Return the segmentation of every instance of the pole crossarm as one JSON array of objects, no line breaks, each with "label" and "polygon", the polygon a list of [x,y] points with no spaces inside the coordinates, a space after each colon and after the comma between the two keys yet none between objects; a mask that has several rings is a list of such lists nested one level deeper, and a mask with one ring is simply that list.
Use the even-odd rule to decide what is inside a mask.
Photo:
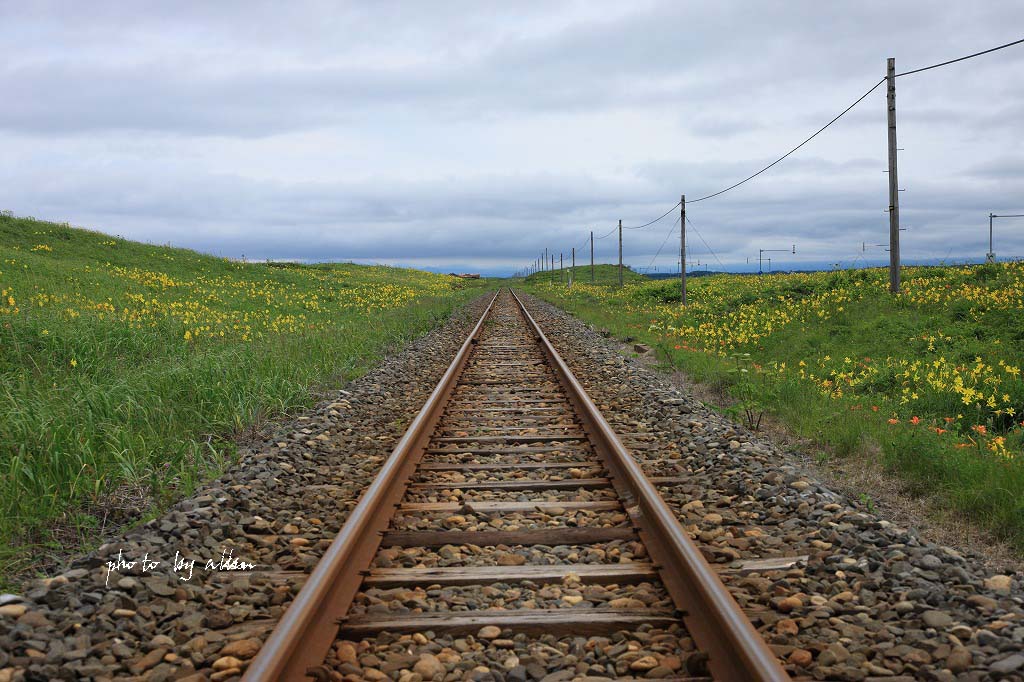
[{"label": "pole crossarm", "polygon": [[993,220],[996,218],[1020,218],[1024,217],[1024,214],[995,214],[990,212],[988,216],[989,218],[989,247],[988,252],[986,255],[986,262],[995,262],[995,255],[993,241]]}]

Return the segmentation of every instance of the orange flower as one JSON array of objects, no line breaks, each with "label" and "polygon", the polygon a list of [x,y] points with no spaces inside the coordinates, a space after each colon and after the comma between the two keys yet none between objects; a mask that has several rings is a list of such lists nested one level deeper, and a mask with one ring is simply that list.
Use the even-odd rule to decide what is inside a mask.
[{"label": "orange flower", "polygon": [[879,411],[879,407],[876,405],[872,405],[871,408],[873,412],[877,412]]},{"label": "orange flower", "polygon": [[952,417],[944,417],[944,421],[948,424],[948,423],[952,423],[954,420],[954,418]]},{"label": "orange flower", "polygon": [[940,435],[946,433],[947,431],[946,429],[938,428],[940,427],[935,427],[934,429],[936,433]]},{"label": "orange flower", "polygon": [[976,425],[971,428],[978,433],[983,435],[987,433],[987,429],[986,426],[982,425]]},{"label": "orange flower", "polygon": [[899,420],[895,418],[890,418],[888,421],[889,424],[898,424],[899,422]]},{"label": "orange flower", "polygon": [[682,347],[678,344],[674,346],[675,351],[676,350],[678,350]]},{"label": "orange flower", "polygon": [[919,417],[915,416],[913,416],[910,420],[910,421],[913,425],[917,425],[920,421]]}]

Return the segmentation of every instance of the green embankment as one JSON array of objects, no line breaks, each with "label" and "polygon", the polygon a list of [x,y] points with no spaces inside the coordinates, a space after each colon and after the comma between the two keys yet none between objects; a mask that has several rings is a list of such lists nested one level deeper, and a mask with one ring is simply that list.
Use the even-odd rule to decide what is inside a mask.
[{"label": "green embankment", "polygon": [[267,419],[312,404],[318,386],[334,386],[360,375],[386,352],[437,325],[458,306],[494,284],[410,270],[345,264],[309,265],[235,262],[186,250],[148,245],[60,225],[0,214],[0,584],[27,569],[34,558],[93,541],[105,508],[117,507],[119,498],[135,495],[156,511],[230,463],[236,438]]},{"label": "green embankment", "polygon": [[[599,285],[617,285],[619,281],[619,271],[617,265],[601,264],[595,264],[592,274],[589,263],[585,265],[578,264],[575,269],[568,266],[531,274],[522,281],[528,284],[567,284],[572,276],[576,283],[591,284],[591,277],[593,273],[593,283]],[[623,283],[632,283],[648,281],[646,277],[631,270],[628,266],[623,266]]]},{"label": "green embankment", "polygon": [[621,337],[630,336],[652,345],[665,365],[678,368],[694,379],[728,391],[735,402],[727,409],[740,420],[755,425],[761,412],[771,412],[796,433],[826,446],[823,451],[872,458],[902,477],[913,494],[936,495],[946,509],[971,518],[1024,549],[1024,385],[1020,374],[1024,348],[1024,263],[1007,263],[965,267],[904,268],[904,293],[889,295],[885,270],[869,270],[756,276],[720,275],[690,279],[688,308],[680,307],[678,280],[641,282],[624,287],[578,284],[571,289],[539,281],[526,285],[530,291]]}]

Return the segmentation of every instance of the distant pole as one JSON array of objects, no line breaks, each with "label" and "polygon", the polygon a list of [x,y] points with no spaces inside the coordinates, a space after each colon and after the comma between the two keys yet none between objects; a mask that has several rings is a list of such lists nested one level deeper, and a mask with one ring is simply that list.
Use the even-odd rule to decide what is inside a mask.
[{"label": "distant pole", "polygon": [[595,282],[594,249],[594,243],[593,230],[590,233],[590,261],[591,279],[591,283],[594,284]]},{"label": "distant pole", "polygon": [[560,282],[565,283],[564,262],[564,254],[560,252],[559,265],[559,276]]},{"label": "distant pole", "polygon": [[619,279],[619,286],[623,287],[623,273],[622,250],[622,221],[620,218],[618,226],[618,235],[619,257],[618,269]]},{"label": "distant pole", "polygon": [[569,280],[569,286],[571,287],[573,282],[575,278],[575,247],[572,247],[572,262],[570,275]]},{"label": "distant pole", "polygon": [[681,209],[680,223],[681,221],[681,242],[680,246],[681,278],[681,305],[686,307],[687,301],[686,272],[685,253],[686,218],[685,211],[685,194],[682,194],[680,203]]},{"label": "distant pole", "polygon": [[995,258],[993,238],[993,222],[994,218],[1024,218],[1024,214],[1004,214],[1002,215],[990,213],[989,218],[990,223],[989,228],[989,251],[986,257],[986,262],[995,262]]},{"label": "distant pole", "polygon": [[990,212],[989,217],[989,247],[986,259],[986,262],[994,262],[995,258],[994,250],[993,245],[993,220],[995,216],[994,214]]},{"label": "distant pole", "polygon": [[899,219],[897,157],[895,70],[895,58],[887,58],[887,108],[888,130],[888,156],[890,232],[890,293],[900,293],[900,268]]},{"label": "distant pole", "polygon": [[554,268],[555,261],[554,256],[552,251],[550,258],[551,259],[550,266],[551,282],[554,283],[555,279],[555,266]]}]

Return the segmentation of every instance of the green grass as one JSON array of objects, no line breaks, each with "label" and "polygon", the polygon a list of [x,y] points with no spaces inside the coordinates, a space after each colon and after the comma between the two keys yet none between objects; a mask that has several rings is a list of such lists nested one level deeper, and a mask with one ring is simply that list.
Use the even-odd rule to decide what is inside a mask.
[{"label": "green grass", "polygon": [[0,214],[0,584],[14,580],[41,554],[58,553],[94,541],[104,509],[126,495],[135,494],[152,514],[222,470],[232,459],[237,439],[265,421],[314,403],[319,386],[336,386],[359,375],[388,352],[437,325],[458,306],[494,284],[389,267],[240,263],[183,250],[137,243],[60,225]]},{"label": "green grass", "polygon": [[[555,283],[568,283],[572,268],[567,266],[563,269],[557,268],[553,271],[549,271],[533,273],[523,280],[528,284]],[[618,266],[613,264],[594,264],[594,284],[601,285],[617,285],[619,281]],[[589,265],[578,265],[575,269],[575,279],[576,283],[591,284],[591,269]],[[627,283],[634,283],[648,281],[646,277],[633,271],[627,266],[623,266],[623,281]]]},{"label": "green grass", "polygon": [[903,479],[912,494],[935,495],[945,509],[971,519],[1024,550],[1024,385],[1019,372],[1024,349],[1024,269],[1020,263],[964,267],[905,268],[905,292],[895,298],[886,292],[886,270],[758,276],[722,275],[689,280],[690,306],[681,309],[677,281],[652,281],[627,286],[561,287],[537,281],[526,288],[617,336],[638,338],[653,347],[666,368],[680,368],[690,377],[731,395],[729,411],[739,420],[754,423],[761,412],[772,413],[793,432],[820,443],[822,452],[873,459]]}]

